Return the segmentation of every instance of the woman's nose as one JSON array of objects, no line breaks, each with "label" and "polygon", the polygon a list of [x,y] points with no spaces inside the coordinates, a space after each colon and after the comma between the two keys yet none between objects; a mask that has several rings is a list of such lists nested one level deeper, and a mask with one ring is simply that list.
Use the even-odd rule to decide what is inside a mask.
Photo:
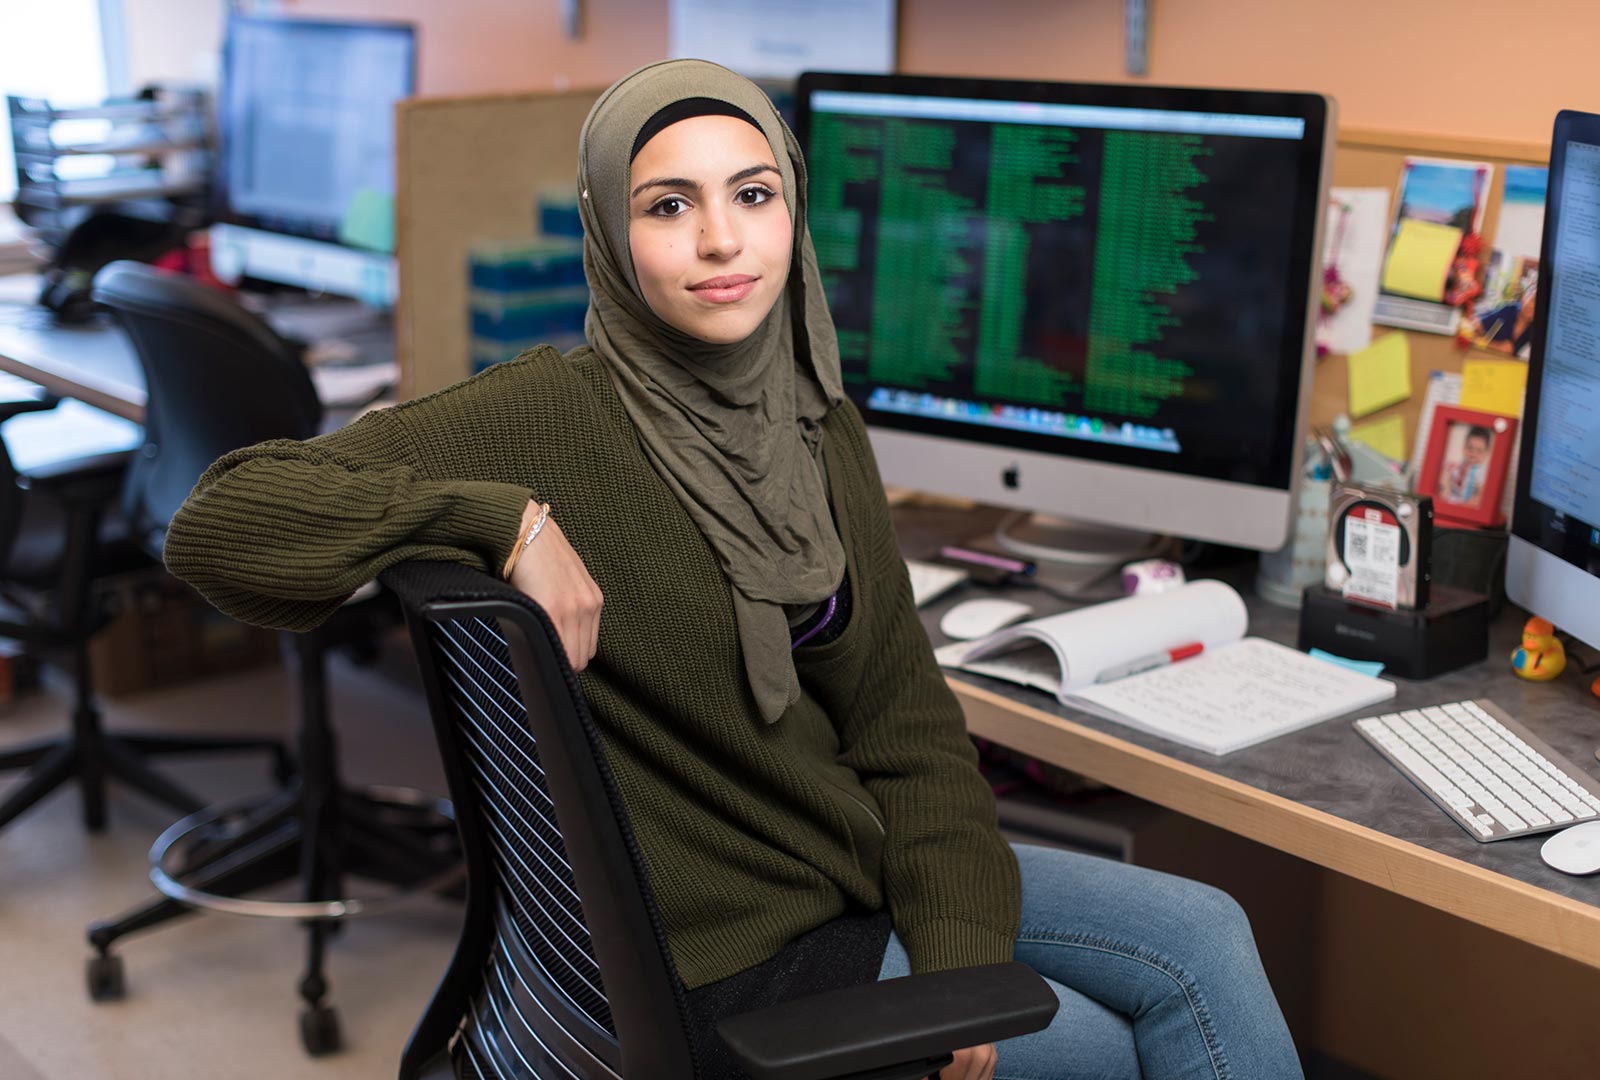
[{"label": "woman's nose", "polygon": [[702,257],[709,258],[726,259],[738,253],[743,243],[728,208],[713,207],[702,214],[698,248]]}]

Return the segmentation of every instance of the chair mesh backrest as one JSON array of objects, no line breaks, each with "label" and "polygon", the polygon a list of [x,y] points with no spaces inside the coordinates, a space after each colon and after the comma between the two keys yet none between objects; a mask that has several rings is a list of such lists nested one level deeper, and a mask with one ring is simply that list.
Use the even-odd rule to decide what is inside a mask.
[{"label": "chair mesh backrest", "polygon": [[532,1077],[583,1080],[687,1080],[697,1074],[688,1033],[687,1006],[631,828],[596,727],[548,618],[524,594],[477,571],[450,564],[417,562],[393,567],[381,577],[406,608],[459,825],[468,868],[468,908],[456,954],[403,1056],[402,1077],[428,1076],[448,1047],[461,1073],[495,1078]]},{"label": "chair mesh backrest", "polygon": [[[479,800],[480,815],[493,853],[495,880],[511,925],[500,927],[502,939],[509,930],[578,1011],[615,1039],[615,1029],[598,964],[535,741],[527,726],[507,645],[495,622],[475,618],[430,623],[430,634],[439,659],[443,693],[451,708],[468,773]],[[496,974],[507,975],[504,949],[496,949]],[[495,979],[488,980],[489,997],[495,997]]]}]

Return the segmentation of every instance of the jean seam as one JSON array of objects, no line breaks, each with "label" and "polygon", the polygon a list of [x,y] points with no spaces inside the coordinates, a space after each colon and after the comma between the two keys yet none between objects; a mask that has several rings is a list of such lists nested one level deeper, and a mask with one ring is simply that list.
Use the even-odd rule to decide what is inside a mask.
[{"label": "jean seam", "polygon": [[1050,931],[1023,931],[1018,934],[1017,943],[1062,945],[1106,952],[1139,962],[1164,974],[1182,990],[1209,1056],[1216,1080],[1230,1080],[1232,1074],[1219,1042],[1207,1008],[1194,981],[1182,968],[1150,950],[1109,939],[1073,934],[1062,934]]}]

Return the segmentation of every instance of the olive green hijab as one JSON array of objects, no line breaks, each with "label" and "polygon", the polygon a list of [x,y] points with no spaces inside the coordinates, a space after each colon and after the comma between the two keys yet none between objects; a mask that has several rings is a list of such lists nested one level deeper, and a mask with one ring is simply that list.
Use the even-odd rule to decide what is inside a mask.
[{"label": "olive green hijab", "polygon": [[[805,164],[796,140],[759,87],[725,68],[699,60],[676,60],[646,66],[619,81],[600,97],[586,120],[580,140],[578,181],[591,300],[586,321],[587,340],[604,361],[650,461],[704,534],[732,586],[735,616],[750,689],[763,720],[773,722],[800,696],[785,608],[820,603],[841,584],[846,559],[830,513],[819,458],[823,415],[843,400],[837,342],[805,220]],[[706,343],[672,328],[650,309],[638,285],[629,247],[630,168],[636,139],[657,114],[690,98],[721,102],[756,122],[773,151],[794,233],[788,287],[762,323],[744,341],[726,345]]]}]

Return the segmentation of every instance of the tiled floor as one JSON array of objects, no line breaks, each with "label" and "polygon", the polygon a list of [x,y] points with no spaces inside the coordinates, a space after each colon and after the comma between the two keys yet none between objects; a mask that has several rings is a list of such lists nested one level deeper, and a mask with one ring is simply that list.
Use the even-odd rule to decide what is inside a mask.
[{"label": "tiled floor", "polygon": [[[150,896],[145,860],[149,844],[174,815],[140,797],[116,789],[109,830],[91,838],[80,826],[76,794],[60,791],[0,832],[0,1078],[7,1080],[216,1080],[274,1078],[345,1080],[394,1077],[400,1051],[451,952],[460,915],[457,905],[432,899],[397,913],[353,922],[333,942],[327,969],[347,1048],[339,1055],[312,1060],[300,1049],[296,985],[303,965],[304,933],[291,923],[211,915],[192,917],[125,940],[128,997],[118,1003],[92,1004],[85,993],[85,926]],[[349,779],[444,790],[421,697],[384,674],[335,661],[332,673],[333,711]],[[292,686],[282,670],[270,667],[177,690],[154,692],[104,703],[109,728],[203,732],[291,732],[293,720]],[[269,781],[260,756],[193,760],[163,768],[207,797],[228,798],[264,789]],[[65,696],[48,690],[0,713],[0,747],[60,729],[65,717]]]}]

